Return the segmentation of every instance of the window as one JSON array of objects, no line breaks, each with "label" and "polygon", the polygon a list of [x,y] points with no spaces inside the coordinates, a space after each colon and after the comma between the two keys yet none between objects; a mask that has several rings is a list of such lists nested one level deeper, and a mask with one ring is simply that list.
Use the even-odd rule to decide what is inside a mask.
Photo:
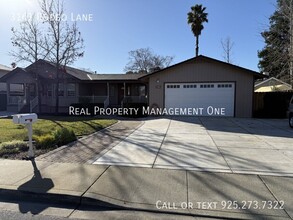
[{"label": "window", "polygon": [[218,88],[232,88],[232,84],[218,84]]},{"label": "window", "polygon": [[2,92],[6,92],[7,91],[6,87],[7,89],[6,84],[7,83],[0,83],[0,94]]},{"label": "window", "polygon": [[[116,96],[115,95],[115,90],[116,92],[115,87],[115,86],[111,84],[109,86],[111,87],[109,88],[110,92],[109,90],[110,94],[108,94],[112,97]],[[130,92],[130,88],[129,86],[129,90]]]},{"label": "window", "polygon": [[[199,86],[201,87],[199,88],[214,88],[214,84],[203,84]],[[220,86],[219,84],[218,87]]]},{"label": "window", "polygon": [[24,86],[24,84],[12,84],[8,85],[10,86],[10,95],[13,96],[24,96],[25,91]]},{"label": "window", "polygon": [[35,97],[36,95],[36,85],[34,84],[30,84],[29,87],[29,92],[30,96]]},{"label": "window", "polygon": [[188,83],[187,85],[183,85],[183,88],[197,88],[197,85],[195,84],[191,84],[189,85]]},{"label": "window", "polygon": [[130,96],[131,94],[131,86],[128,85],[127,88],[127,96]]},{"label": "window", "polygon": [[139,88],[139,96],[146,96],[146,86],[144,85],[140,85]]},{"label": "window", "polygon": [[59,83],[58,92],[58,96],[64,96],[64,84],[63,83]]},{"label": "window", "polygon": [[70,84],[67,84],[67,96],[70,97],[76,96],[76,84],[72,83],[68,83]]},{"label": "window", "polygon": [[53,92],[52,88],[52,84],[48,84],[47,87],[47,95],[48,97],[52,97],[52,90]]},{"label": "window", "polygon": [[167,85],[167,88],[180,88],[180,85]]}]

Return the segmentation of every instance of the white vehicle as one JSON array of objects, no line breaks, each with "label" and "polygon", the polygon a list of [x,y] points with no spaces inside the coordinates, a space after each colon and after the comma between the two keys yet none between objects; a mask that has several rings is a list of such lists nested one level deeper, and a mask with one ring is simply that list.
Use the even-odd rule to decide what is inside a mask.
[{"label": "white vehicle", "polygon": [[290,101],[289,108],[289,125],[292,129],[293,127],[293,95]]}]

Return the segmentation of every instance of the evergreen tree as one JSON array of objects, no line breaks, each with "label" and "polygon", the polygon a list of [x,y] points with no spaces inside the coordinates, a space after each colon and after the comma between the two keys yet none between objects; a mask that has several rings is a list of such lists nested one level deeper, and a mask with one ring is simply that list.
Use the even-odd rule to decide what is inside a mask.
[{"label": "evergreen tree", "polygon": [[278,78],[284,80],[285,82],[292,83],[290,75],[292,72],[289,70],[293,67],[290,63],[293,59],[292,53],[293,45],[292,39],[291,37],[293,32],[290,27],[290,25],[292,26],[293,17],[292,2],[293,0],[277,0],[277,5],[276,10],[270,18],[270,25],[269,29],[262,32],[261,35],[264,39],[265,43],[265,46],[262,50],[258,51],[259,63],[260,72],[264,73],[269,74],[269,76]]}]

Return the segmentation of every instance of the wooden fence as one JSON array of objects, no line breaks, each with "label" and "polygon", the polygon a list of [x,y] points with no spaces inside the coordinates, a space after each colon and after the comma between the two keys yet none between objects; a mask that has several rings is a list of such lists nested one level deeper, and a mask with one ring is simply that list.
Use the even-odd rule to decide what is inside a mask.
[{"label": "wooden fence", "polygon": [[293,90],[289,92],[255,92],[254,95],[253,112],[253,116],[257,118],[285,118],[287,117],[287,113],[290,100],[293,94]]}]

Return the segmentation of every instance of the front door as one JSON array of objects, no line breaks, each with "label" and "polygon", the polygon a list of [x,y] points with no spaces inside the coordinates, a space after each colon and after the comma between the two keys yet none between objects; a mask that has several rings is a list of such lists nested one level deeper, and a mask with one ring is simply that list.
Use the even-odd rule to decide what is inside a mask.
[{"label": "front door", "polygon": [[124,88],[122,83],[118,83],[114,84],[110,84],[109,87],[110,91],[109,98],[109,105],[114,106],[120,106],[122,101],[124,97]]},{"label": "front door", "polygon": [[6,111],[7,109],[7,94],[1,94],[0,92],[0,111]]},{"label": "front door", "polygon": [[118,94],[117,92],[118,98],[118,105],[121,105],[122,100],[123,102],[124,96],[124,89],[125,89],[123,84],[121,83],[122,84],[118,84]]}]

